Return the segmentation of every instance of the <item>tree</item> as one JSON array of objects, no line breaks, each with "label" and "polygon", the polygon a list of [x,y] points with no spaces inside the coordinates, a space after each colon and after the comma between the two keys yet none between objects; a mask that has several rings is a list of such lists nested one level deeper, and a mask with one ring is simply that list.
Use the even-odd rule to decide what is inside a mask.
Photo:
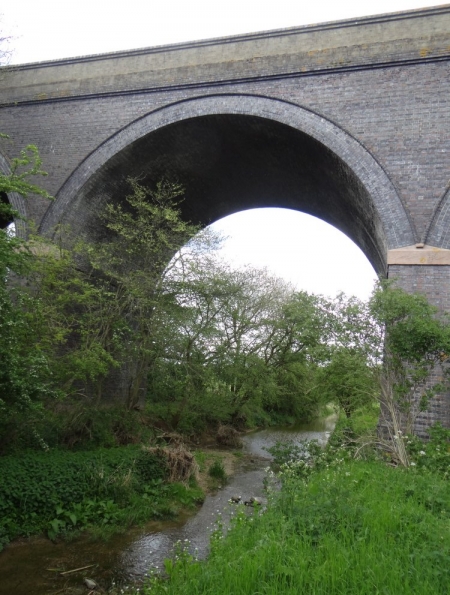
[{"label": "tree", "polygon": [[161,296],[164,271],[170,259],[180,246],[191,238],[198,228],[183,221],[178,208],[178,201],[182,191],[181,187],[162,181],[153,189],[144,187],[134,180],[130,180],[131,192],[120,205],[110,203],[106,205],[103,220],[107,232],[100,242],[92,243],[80,238],[72,241],[69,230],[60,230],[63,248],[57,245],[40,247],[40,264],[33,279],[31,293],[44,304],[47,319],[51,322],[46,340],[49,349],[54,351],[55,367],[60,384],[65,391],[86,395],[98,403],[102,398],[106,386],[116,368],[124,387],[120,400],[130,408],[137,405],[145,385],[149,360],[153,357],[154,311]]},{"label": "tree", "polygon": [[323,394],[326,399],[339,405],[345,414],[349,419],[356,410],[373,402],[376,397],[377,391],[375,379],[375,372],[382,356],[382,339],[379,325],[375,322],[370,312],[369,305],[353,296],[349,297],[341,293],[331,300],[322,300],[321,307],[323,322],[327,329],[327,342],[322,351],[322,362],[319,370],[318,377]]},{"label": "tree", "polygon": [[156,355],[151,368],[151,393],[152,407],[161,411],[162,403],[166,403],[165,419],[174,429],[188,416],[192,420],[195,416],[200,424],[210,420],[243,424],[257,417],[260,424],[267,415],[307,417],[317,410],[317,398],[311,372],[315,367],[313,353],[320,345],[322,329],[318,307],[319,299],[302,292],[296,294],[289,284],[271,275],[265,270],[248,267],[242,270],[234,270],[211,254],[202,259],[186,259],[164,280],[167,294],[173,297],[173,305],[161,312],[162,341],[155,341],[155,349],[161,348]]},{"label": "tree", "polygon": [[[31,270],[34,256],[27,242],[4,229],[0,229],[0,412],[4,433],[13,426],[11,422],[15,415],[30,416],[41,407],[42,400],[55,394],[51,387],[51,373],[49,363],[44,354],[30,339],[30,320],[26,310],[29,305],[27,292],[18,281],[19,277],[25,275]],[[36,194],[49,199],[48,193],[30,181],[30,177],[46,175],[41,166],[41,160],[37,148],[29,145],[12,161],[10,174],[0,173],[0,193],[7,197],[10,193],[15,192],[26,198]],[[0,218],[4,220],[18,219],[19,215],[7,201],[0,201]]]},{"label": "tree", "polygon": [[332,351],[330,362],[320,370],[321,385],[328,401],[337,403],[343,410],[347,418],[350,418],[355,411],[374,402],[377,395],[377,389],[373,367],[369,362],[365,353],[361,350],[341,347]]}]

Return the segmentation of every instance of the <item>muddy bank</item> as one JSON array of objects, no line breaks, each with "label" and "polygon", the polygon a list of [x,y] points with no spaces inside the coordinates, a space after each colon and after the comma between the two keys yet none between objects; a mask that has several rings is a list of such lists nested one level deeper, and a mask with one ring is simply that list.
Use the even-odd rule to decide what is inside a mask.
[{"label": "muddy bank", "polygon": [[[174,544],[181,540],[192,553],[200,558],[207,557],[210,535],[218,518],[226,525],[239,506],[249,514],[254,513],[252,508],[243,506],[242,502],[255,496],[264,500],[263,479],[270,460],[266,449],[279,440],[297,441],[315,439],[325,443],[335,423],[335,417],[331,416],[323,420],[318,420],[312,424],[270,429],[247,434],[243,437],[244,447],[243,452],[217,449],[204,450],[196,456],[201,470],[199,483],[207,493],[203,504],[198,511],[181,512],[176,521],[150,522],[141,527],[135,527],[111,538],[108,542],[93,542],[86,534],[70,542],[53,543],[45,539],[16,542],[0,554],[0,594],[29,595],[76,595],[89,592],[83,582],[84,576],[93,579],[104,593],[117,595],[126,584],[143,582],[150,569],[163,566],[164,559],[172,555]],[[229,479],[225,483],[220,479],[210,477],[208,471],[214,460],[221,460]],[[86,567],[90,567],[74,574],[61,575],[62,571]],[[241,504],[236,505],[228,501],[234,496],[241,496]]]},{"label": "muddy bank", "polygon": [[[202,556],[206,555],[210,527],[205,531],[205,522],[211,526],[217,515],[217,510],[227,505],[228,493],[233,491],[233,477],[249,468],[251,456],[235,456],[232,452],[215,449],[205,450],[198,481],[207,496],[200,510],[181,510],[176,520],[162,521],[151,521],[140,527],[133,527],[113,536],[106,542],[94,540],[87,533],[68,541],[53,542],[43,537],[20,539],[8,545],[0,555],[0,594],[29,595],[75,595],[89,592],[83,582],[84,576],[93,579],[105,593],[117,594],[124,585],[144,580],[149,567],[162,566],[164,558],[169,557],[176,539],[189,539]],[[208,475],[209,465],[216,460],[221,460],[229,479],[224,489],[222,482],[215,480]],[[89,567],[81,571],[65,575],[61,573],[75,569]],[[197,518],[203,510],[201,517]]]}]

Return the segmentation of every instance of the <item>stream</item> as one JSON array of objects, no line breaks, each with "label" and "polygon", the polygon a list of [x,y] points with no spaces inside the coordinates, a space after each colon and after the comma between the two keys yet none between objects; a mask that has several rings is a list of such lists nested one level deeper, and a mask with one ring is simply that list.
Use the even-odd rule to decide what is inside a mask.
[{"label": "stream", "polygon": [[[333,430],[337,417],[333,415],[308,423],[287,427],[271,428],[250,433],[243,437],[245,456],[239,464],[235,473],[216,494],[207,496],[200,510],[185,515],[175,521],[151,522],[142,527],[137,527],[114,537],[107,542],[90,541],[88,537],[77,538],[71,542],[53,543],[45,539],[14,542],[0,554],[0,594],[29,595],[74,594],[88,592],[82,582],[82,576],[89,576],[105,589],[141,581],[145,578],[150,568],[162,568],[164,559],[170,557],[175,543],[180,540],[201,559],[207,556],[210,532],[214,530],[219,515],[225,527],[238,505],[229,503],[231,496],[241,496],[244,501],[256,496],[264,502],[263,479],[271,457],[265,449],[280,441],[316,440],[324,444]],[[80,568],[94,564],[91,570],[61,577],[58,570],[62,568],[71,569]]]}]

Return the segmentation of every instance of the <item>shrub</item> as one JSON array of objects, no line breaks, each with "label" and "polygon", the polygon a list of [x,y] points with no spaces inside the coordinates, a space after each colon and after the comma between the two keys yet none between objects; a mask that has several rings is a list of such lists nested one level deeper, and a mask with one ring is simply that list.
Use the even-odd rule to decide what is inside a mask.
[{"label": "shrub", "polygon": [[215,479],[226,480],[227,477],[223,463],[219,460],[217,458],[211,465],[209,469],[208,474]]},{"label": "shrub", "polygon": [[64,451],[30,452],[20,455],[0,457],[0,543],[17,536],[38,533],[50,529],[49,535],[53,535],[68,527],[78,527],[82,522],[112,522],[119,507],[126,507],[146,483],[164,478],[167,474],[165,461],[155,453],[146,452],[135,446],[110,449],[99,449],[93,452],[68,452]]}]

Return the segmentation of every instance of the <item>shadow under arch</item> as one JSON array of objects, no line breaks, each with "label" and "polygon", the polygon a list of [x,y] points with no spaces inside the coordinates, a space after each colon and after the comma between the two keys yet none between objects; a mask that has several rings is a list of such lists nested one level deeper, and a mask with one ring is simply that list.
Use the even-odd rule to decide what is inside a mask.
[{"label": "shadow under arch", "polygon": [[152,112],[133,122],[110,138],[84,160],[61,188],[41,223],[40,233],[50,234],[58,223],[68,223],[74,232],[97,238],[103,235],[99,215],[106,200],[120,201],[127,192],[127,177],[138,177],[144,183],[154,183],[163,177],[177,180],[186,188],[186,198],[181,209],[190,220],[206,224],[243,209],[268,206],[296,209],[320,218],[341,230],[360,247],[379,274],[385,274],[387,250],[416,243],[415,232],[395,188],[378,162],[356,139],[330,121],[311,111],[294,104],[271,98],[251,95],[222,94],[198,97],[169,105]]},{"label": "shadow under arch", "polygon": [[[0,201],[7,201],[18,214],[19,218],[14,218],[15,228],[17,237],[26,238],[27,234],[27,230],[25,221],[27,217],[26,201],[22,196],[15,192],[5,192],[0,194]],[[11,171],[9,163],[6,157],[0,152],[0,172],[5,175],[10,175]],[[13,221],[0,221],[0,228],[5,226]]]}]

